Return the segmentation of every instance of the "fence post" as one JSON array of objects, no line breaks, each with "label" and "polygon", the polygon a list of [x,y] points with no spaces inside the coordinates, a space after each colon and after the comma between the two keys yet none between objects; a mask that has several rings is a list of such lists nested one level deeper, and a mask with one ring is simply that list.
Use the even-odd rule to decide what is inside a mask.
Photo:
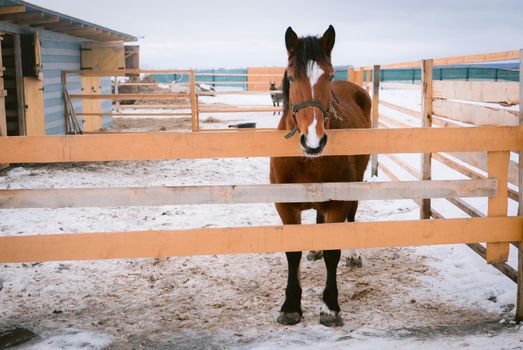
[{"label": "fence post", "polygon": [[355,72],[354,68],[349,68],[348,71],[348,81],[354,83],[355,83]]},{"label": "fence post", "polygon": [[[380,78],[380,65],[374,65],[373,70],[373,75],[372,110],[372,117],[371,122],[372,128],[378,128],[379,118],[379,100]],[[371,176],[378,176],[378,154],[372,154],[371,159]]]},{"label": "fence post", "polygon": [[[422,127],[432,127],[433,98],[433,87],[432,74],[433,62],[432,58],[427,60],[422,60],[421,65],[422,93]],[[423,153],[421,160],[421,180],[431,180],[431,165],[432,153]],[[420,219],[430,219],[431,215],[431,200],[427,198],[426,199],[422,199],[420,207]]]},{"label": "fence post", "polygon": [[[523,321],[523,242],[519,242],[518,257],[518,269],[517,292],[516,322]],[[523,185],[523,151],[519,149],[519,171],[518,188],[519,202],[518,215],[523,217],[523,197],[522,193]],[[520,51],[519,81],[520,115],[519,122],[520,126],[523,126],[523,109],[521,104],[523,103],[523,48]]]},{"label": "fence post", "polygon": [[196,92],[195,75],[194,69],[193,71],[192,69],[189,75],[190,93],[191,111],[192,131],[194,132],[199,131],[199,124],[197,108],[198,108],[197,104],[198,104]]},{"label": "fence post", "polygon": [[[497,196],[488,198],[488,211],[487,215],[490,217],[496,217],[507,216],[508,202],[508,167],[510,152],[506,151],[496,151],[492,152],[487,152],[487,159],[488,177],[498,181],[497,188],[498,189]],[[486,259],[488,263],[503,263],[507,261],[509,253],[509,242],[495,242],[487,243]]]}]

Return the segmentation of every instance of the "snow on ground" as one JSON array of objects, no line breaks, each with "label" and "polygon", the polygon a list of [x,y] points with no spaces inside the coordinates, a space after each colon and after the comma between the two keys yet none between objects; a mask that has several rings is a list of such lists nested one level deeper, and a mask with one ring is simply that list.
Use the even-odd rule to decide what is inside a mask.
[{"label": "snow on ground", "polygon": [[[302,261],[302,279],[304,320],[298,325],[289,328],[274,321],[284,297],[287,264],[283,253],[101,261],[21,264],[4,264],[0,269],[0,279],[4,280],[4,288],[0,293],[0,330],[16,326],[28,327],[40,336],[20,349],[218,349],[226,348],[265,349],[281,348],[350,349],[523,349],[523,331],[511,321],[514,317],[515,285],[463,245],[412,248],[370,249],[363,251],[364,267],[352,270],[341,262],[338,271],[339,294],[345,325],[334,330],[318,325],[320,300],[325,278],[324,262]],[[14,167],[0,176],[0,188],[40,188],[230,184],[268,184],[268,158],[243,158],[239,159],[218,159],[39,165]],[[273,206],[267,204],[235,205],[0,210],[0,235],[16,235],[207,227],[277,225],[280,221]],[[368,201],[360,203],[357,221],[418,219],[418,208],[411,200],[397,201]],[[228,123],[254,121],[273,128],[279,118],[269,113],[254,115],[212,115],[216,120],[211,126],[227,127]],[[239,96],[223,95],[216,99],[220,104],[270,104],[269,96]],[[415,95],[401,95],[385,90],[382,94],[393,102],[420,107]],[[436,178],[458,178],[458,174],[436,162],[434,169]],[[434,205],[456,218],[463,214],[437,201]],[[419,163],[418,155],[399,155],[416,168]],[[314,223],[314,213],[310,211],[304,213],[304,223]],[[370,181],[386,181],[386,175],[382,176]],[[411,175],[398,171],[405,180]]]}]

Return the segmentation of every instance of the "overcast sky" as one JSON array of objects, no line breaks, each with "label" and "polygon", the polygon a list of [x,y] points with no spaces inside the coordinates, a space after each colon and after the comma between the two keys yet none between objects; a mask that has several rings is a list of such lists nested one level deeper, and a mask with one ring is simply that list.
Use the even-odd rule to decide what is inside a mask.
[{"label": "overcast sky", "polygon": [[282,66],[286,64],[284,32],[290,25],[299,35],[322,34],[331,23],[335,28],[337,36],[333,54],[333,64],[338,65],[352,64],[357,66],[456,55],[511,50],[523,48],[523,0],[442,0],[434,1],[416,0],[344,1],[314,0],[291,1],[277,0],[249,1],[231,0],[207,1],[189,0],[180,1],[140,0],[28,0],[35,4],[140,37],[142,68],[205,68],[261,66]]}]

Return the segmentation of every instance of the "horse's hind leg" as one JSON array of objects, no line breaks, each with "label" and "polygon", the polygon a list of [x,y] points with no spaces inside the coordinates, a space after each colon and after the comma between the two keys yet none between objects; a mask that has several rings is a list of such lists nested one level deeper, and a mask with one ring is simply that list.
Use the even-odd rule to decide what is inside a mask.
[{"label": "horse's hind leg", "polygon": [[[347,250],[346,251],[347,255],[345,258],[345,262],[347,267],[357,268],[361,268],[362,266],[362,261],[361,256],[356,249],[349,249]],[[354,222],[358,206],[358,202],[354,201],[353,203],[352,201],[349,209],[349,213],[347,217],[347,221],[350,222]]]},{"label": "horse's hind leg", "polygon": [[[309,251],[309,252],[306,256],[307,260],[310,261],[314,261],[319,260],[323,258],[323,251],[319,250],[320,251]],[[317,224],[321,224],[325,223],[325,216],[317,210],[316,215],[316,222]]]},{"label": "horse's hind leg", "polygon": [[[277,320],[280,324],[289,325],[293,325],[299,323],[302,317],[301,302],[301,296],[302,292],[300,280],[300,261],[302,256],[302,252],[286,252],[286,255],[288,263],[288,275],[287,286],[285,294],[285,300],[282,306]],[[301,224],[301,211],[297,210],[291,206],[283,204],[276,204],[276,208],[282,220],[283,224]]]}]

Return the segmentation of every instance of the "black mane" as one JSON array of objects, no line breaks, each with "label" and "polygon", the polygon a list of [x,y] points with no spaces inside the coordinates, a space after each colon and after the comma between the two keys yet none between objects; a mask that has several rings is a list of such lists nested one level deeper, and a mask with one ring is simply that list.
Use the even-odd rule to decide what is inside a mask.
[{"label": "black mane", "polygon": [[[308,36],[306,37],[300,38],[298,47],[289,55],[289,64],[293,66],[294,70],[295,78],[299,79],[306,75],[308,62],[311,60],[321,64],[328,62],[329,57],[319,37]],[[288,74],[286,69],[282,82],[283,101],[284,115],[289,111],[289,92],[290,84],[288,78]]]}]

